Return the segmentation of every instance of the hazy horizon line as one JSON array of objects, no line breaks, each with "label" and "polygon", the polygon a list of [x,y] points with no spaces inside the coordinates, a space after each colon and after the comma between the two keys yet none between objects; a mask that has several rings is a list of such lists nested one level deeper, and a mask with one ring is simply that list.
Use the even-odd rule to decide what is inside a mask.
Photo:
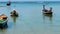
[{"label": "hazy horizon line", "polygon": [[[9,1],[12,2],[60,2],[60,1]],[[9,2],[7,1],[0,1],[1,2]]]}]

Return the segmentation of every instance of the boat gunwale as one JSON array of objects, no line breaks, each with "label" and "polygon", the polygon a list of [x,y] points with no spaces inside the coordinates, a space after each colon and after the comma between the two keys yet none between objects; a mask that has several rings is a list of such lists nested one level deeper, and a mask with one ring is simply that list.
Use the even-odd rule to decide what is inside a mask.
[{"label": "boat gunwale", "polygon": [[7,19],[1,23],[0,24],[2,24],[8,21],[8,19]]}]

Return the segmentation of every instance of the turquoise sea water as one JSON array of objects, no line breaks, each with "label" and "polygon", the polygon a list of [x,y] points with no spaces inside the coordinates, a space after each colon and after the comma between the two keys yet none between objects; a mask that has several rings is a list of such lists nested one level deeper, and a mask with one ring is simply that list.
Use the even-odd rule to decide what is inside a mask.
[{"label": "turquoise sea water", "polygon": [[[14,3],[12,2],[11,6],[6,6],[6,3],[5,2],[1,2],[0,5],[0,14],[4,14],[3,13],[8,16],[8,20],[7,25],[8,23],[8,28],[4,29],[0,29],[0,34],[60,34],[60,14],[59,16],[60,12],[60,2],[44,2],[46,3],[43,2],[39,3],[41,2],[34,3],[36,2],[16,2]],[[52,10],[53,12],[52,16],[44,16],[42,13],[42,5],[45,4],[46,5],[46,9],[50,9],[48,8],[51,7],[54,9]],[[19,13],[19,17],[15,18],[17,17],[12,17],[11,18],[10,13],[13,9],[17,9],[15,10]]]}]

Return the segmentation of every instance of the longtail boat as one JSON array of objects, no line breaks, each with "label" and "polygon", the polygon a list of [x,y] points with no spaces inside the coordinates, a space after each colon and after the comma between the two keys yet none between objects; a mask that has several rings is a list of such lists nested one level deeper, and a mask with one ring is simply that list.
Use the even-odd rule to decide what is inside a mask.
[{"label": "longtail boat", "polygon": [[1,15],[0,16],[0,27],[5,27],[7,24],[7,20],[8,22],[7,17],[7,16],[3,14]]}]

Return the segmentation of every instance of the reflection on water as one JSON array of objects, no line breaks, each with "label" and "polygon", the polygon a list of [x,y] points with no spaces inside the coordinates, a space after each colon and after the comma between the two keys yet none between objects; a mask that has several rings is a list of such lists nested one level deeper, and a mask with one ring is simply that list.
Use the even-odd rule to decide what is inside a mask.
[{"label": "reflection on water", "polygon": [[0,34],[5,34],[7,30],[7,26],[6,28],[0,29]]},{"label": "reflection on water", "polygon": [[7,23],[4,27],[0,27],[0,29],[4,29],[8,28],[8,24]]},{"label": "reflection on water", "polygon": [[[0,7],[0,14],[2,14],[3,13],[6,14],[8,16],[8,28],[0,29],[0,34],[17,34],[18,33],[18,34],[60,34],[60,15],[59,14],[60,14],[59,10],[60,11],[60,4],[59,3],[56,3],[57,4],[51,3],[47,5],[48,8],[50,6],[50,7],[53,7],[53,12],[54,14],[52,15],[51,13],[49,16],[48,14],[42,14],[41,10],[42,10],[42,4],[34,4],[34,3],[28,3],[26,4],[26,3],[12,3],[12,5],[7,7]],[[12,9],[16,9],[19,14],[20,17],[19,18],[18,17],[12,17],[10,16],[10,13],[12,11]],[[13,22],[16,22],[16,23],[13,23]],[[4,6],[4,4],[2,4]],[[55,5],[57,5],[55,6]],[[12,22],[12,21],[14,21]],[[6,3],[5,3],[6,4]],[[18,19],[17,18],[18,18]]]},{"label": "reflection on water", "polygon": [[4,26],[6,27],[0,28],[0,30],[2,30],[9,28],[7,27],[9,26]]},{"label": "reflection on water", "polygon": [[4,25],[6,26],[2,28],[0,28],[0,33],[6,34],[5,33],[6,29],[8,28],[8,25]]},{"label": "reflection on water", "polygon": [[54,15],[50,14],[43,14],[43,19],[44,21],[42,22],[50,21],[51,24],[52,22],[52,16]]},{"label": "reflection on water", "polygon": [[18,17],[15,16],[11,16],[12,19],[15,24],[16,20]]}]

